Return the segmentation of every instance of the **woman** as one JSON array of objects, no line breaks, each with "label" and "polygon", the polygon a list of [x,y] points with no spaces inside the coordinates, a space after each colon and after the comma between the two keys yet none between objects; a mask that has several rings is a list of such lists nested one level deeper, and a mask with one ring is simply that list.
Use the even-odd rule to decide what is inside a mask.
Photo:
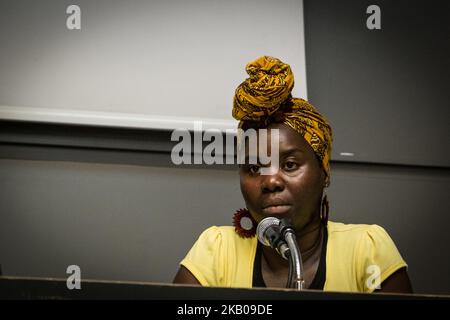
[{"label": "woman", "polygon": [[[247,209],[239,210],[234,217],[235,227],[212,227],[204,231],[182,262],[173,283],[197,284],[205,286],[246,287],[285,287],[289,270],[288,263],[272,248],[259,244],[254,234],[256,224],[267,216],[285,217],[290,219],[294,228],[302,257],[306,288],[333,291],[370,292],[374,291],[407,293],[412,291],[405,263],[388,234],[378,225],[350,225],[328,221],[328,202],[324,191],[330,182],[331,129],[327,121],[314,107],[304,100],[292,97],[291,93],[294,83],[292,72],[288,65],[275,58],[264,56],[246,65],[249,76],[236,90],[233,108],[233,117],[240,121],[239,127],[245,131],[251,128],[257,129],[278,130],[279,138],[279,163],[276,169],[267,174],[261,174],[262,165],[245,162],[240,168],[240,185]],[[253,222],[252,230],[241,227],[241,220],[245,216]],[[244,140],[247,159],[249,155],[248,145]],[[270,133],[263,138],[270,145]]]}]

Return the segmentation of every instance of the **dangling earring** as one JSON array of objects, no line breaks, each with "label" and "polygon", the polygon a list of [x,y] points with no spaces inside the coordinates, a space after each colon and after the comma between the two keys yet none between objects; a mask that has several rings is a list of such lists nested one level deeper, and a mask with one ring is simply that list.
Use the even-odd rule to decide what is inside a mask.
[{"label": "dangling earring", "polygon": [[324,187],[323,194],[321,203],[320,214],[320,219],[324,226],[327,226],[327,224],[329,216],[329,201],[328,201],[325,189]]},{"label": "dangling earring", "polygon": [[[255,236],[256,232],[257,223],[251,215],[247,208],[243,208],[245,209],[241,209],[237,210],[233,217],[233,224],[235,228],[235,231],[240,237],[245,238],[250,238],[254,236]],[[251,228],[244,228],[241,223],[242,218],[246,218],[250,220],[251,224]]]}]

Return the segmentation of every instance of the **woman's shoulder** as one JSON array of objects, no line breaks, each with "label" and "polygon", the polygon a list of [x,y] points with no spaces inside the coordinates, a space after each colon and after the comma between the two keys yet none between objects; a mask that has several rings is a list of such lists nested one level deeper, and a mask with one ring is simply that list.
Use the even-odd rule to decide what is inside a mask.
[{"label": "woman's shoulder", "polygon": [[250,254],[255,251],[257,241],[255,236],[248,238],[242,238],[236,233],[234,227],[230,226],[211,226],[203,231],[196,242],[194,248],[202,252],[208,252],[212,255],[218,256],[222,256],[222,259],[230,259],[230,253],[234,253],[236,256],[240,256],[242,257]]},{"label": "woman's shoulder", "polygon": [[328,224],[328,228],[329,232],[343,232],[358,233],[376,230],[382,229],[385,230],[380,225],[374,224],[350,224],[338,222],[329,221]]},{"label": "woman's shoulder", "polygon": [[376,224],[348,224],[337,222],[328,221],[328,232],[330,237],[344,238],[348,240],[355,240],[355,238],[361,239],[362,238],[385,238],[389,236],[385,229],[381,226]]},{"label": "woman's shoulder", "polygon": [[210,241],[233,242],[244,242],[251,241],[255,239],[255,237],[247,238],[242,238],[235,232],[235,228],[232,226],[210,226],[201,233],[200,237],[204,240]]},{"label": "woman's shoulder", "polygon": [[[347,289],[350,291],[359,291],[372,292],[375,287],[368,287],[367,280],[370,274],[378,271],[380,275],[380,283],[389,277],[392,273],[401,268],[407,266],[391,238],[384,228],[375,224],[348,224],[333,222],[328,222],[328,237],[327,261],[331,262],[327,267],[328,290],[332,290],[335,288],[341,288],[351,284]],[[346,274],[343,270],[347,270]]]},{"label": "woman's shoulder", "polygon": [[202,231],[202,234],[209,235],[217,235],[232,236],[234,232],[234,227],[232,226],[218,226],[214,225],[207,228]]},{"label": "woman's shoulder", "polygon": [[383,227],[375,224],[370,225],[366,224],[348,224],[332,222],[328,224],[329,244],[335,250],[339,249],[348,253],[354,252],[361,256],[374,255],[373,259],[377,260],[381,257],[392,257],[397,258],[399,255],[395,244],[390,236]]}]

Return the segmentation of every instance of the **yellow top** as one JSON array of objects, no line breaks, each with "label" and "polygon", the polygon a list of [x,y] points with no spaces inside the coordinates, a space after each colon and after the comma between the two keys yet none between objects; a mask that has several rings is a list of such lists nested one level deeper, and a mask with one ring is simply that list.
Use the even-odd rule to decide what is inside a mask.
[{"label": "yellow top", "polygon": [[[383,228],[377,225],[351,224],[344,224],[328,221],[328,237],[326,259],[326,278],[324,286],[324,291],[371,292],[376,289],[377,284],[381,283],[397,270],[403,267],[407,267],[391,238]],[[203,286],[239,287],[248,288],[252,287],[253,273],[253,266],[255,258],[257,243],[256,237],[243,239],[239,237],[231,226],[213,226],[204,231],[184,259],[179,263],[190,271]]]}]

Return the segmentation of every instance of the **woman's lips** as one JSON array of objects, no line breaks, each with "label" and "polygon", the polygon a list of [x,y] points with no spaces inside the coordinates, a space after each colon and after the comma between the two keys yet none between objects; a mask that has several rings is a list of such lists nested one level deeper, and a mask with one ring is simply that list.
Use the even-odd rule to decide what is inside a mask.
[{"label": "woman's lips", "polygon": [[287,212],[291,209],[291,205],[270,205],[272,206],[268,206],[262,209],[262,212],[266,215],[274,215],[283,214]]}]

